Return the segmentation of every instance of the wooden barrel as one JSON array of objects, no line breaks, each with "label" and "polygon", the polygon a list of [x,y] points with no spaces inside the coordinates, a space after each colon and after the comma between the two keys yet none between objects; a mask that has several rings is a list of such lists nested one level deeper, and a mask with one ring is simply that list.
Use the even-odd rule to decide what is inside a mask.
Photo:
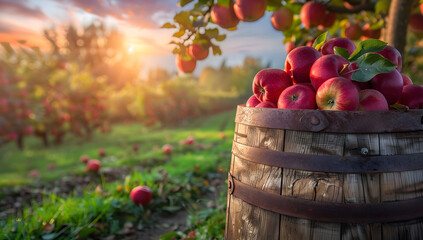
[{"label": "wooden barrel", "polygon": [[370,112],[354,111],[284,110],[280,109],[250,108],[241,105],[237,108],[235,133],[232,151],[231,168],[228,177],[228,201],[225,239],[325,239],[423,239],[423,110]]}]

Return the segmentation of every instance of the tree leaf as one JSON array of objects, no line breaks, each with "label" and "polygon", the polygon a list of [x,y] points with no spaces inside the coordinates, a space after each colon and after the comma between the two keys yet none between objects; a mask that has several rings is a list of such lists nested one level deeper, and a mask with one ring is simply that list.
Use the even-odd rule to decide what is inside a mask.
[{"label": "tree leaf", "polygon": [[352,53],[349,59],[349,61],[354,61],[356,60],[365,54],[371,52],[375,52],[382,51],[387,44],[387,43],[380,40],[374,39],[367,39],[369,40],[365,40],[359,43],[356,50]]},{"label": "tree leaf", "polygon": [[315,40],[313,44],[313,48],[317,49],[315,50],[320,50],[320,49],[324,44],[326,41],[327,36],[328,32],[323,32],[325,33],[320,34]]},{"label": "tree leaf", "polygon": [[348,60],[349,56],[349,54],[348,50],[340,47],[336,47],[336,45],[334,48],[334,52],[335,54],[343,57],[344,58]]},{"label": "tree leaf", "polygon": [[388,73],[394,70],[397,66],[389,60],[385,58],[381,55],[376,53],[367,53],[358,58],[356,62],[359,68],[352,74],[352,79],[359,82],[365,82],[369,81],[376,75],[382,73]]},{"label": "tree leaf", "polygon": [[6,51],[8,55],[11,55],[15,53],[14,49],[11,47],[10,43],[6,42],[2,42],[0,43],[2,46]]},{"label": "tree leaf", "polygon": [[183,11],[178,13],[174,16],[174,21],[178,23],[186,28],[188,28],[192,26],[190,18],[190,13],[187,11]]},{"label": "tree leaf", "polygon": [[181,6],[182,7],[189,3],[193,1],[194,0],[180,0],[180,4]]},{"label": "tree leaf", "polygon": [[168,22],[167,22],[160,27],[162,28],[176,28],[176,25],[172,24]]},{"label": "tree leaf", "polygon": [[178,37],[176,38],[182,37],[185,33],[185,29],[180,29],[179,31],[173,34],[173,37]]},{"label": "tree leaf", "polygon": [[221,34],[223,35],[219,35],[215,37],[215,40],[218,41],[222,41],[226,39],[226,34]]},{"label": "tree leaf", "polygon": [[213,55],[221,55],[222,53],[222,52],[219,46],[213,45],[212,44]]}]

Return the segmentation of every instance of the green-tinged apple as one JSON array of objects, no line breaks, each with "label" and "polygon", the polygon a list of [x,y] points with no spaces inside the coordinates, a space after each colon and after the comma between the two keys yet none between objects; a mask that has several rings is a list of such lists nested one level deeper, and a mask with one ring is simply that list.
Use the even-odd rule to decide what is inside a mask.
[{"label": "green-tinged apple", "polygon": [[179,70],[183,73],[191,73],[195,70],[196,64],[196,60],[191,58],[188,54],[184,54],[182,57],[179,53],[176,57],[175,62],[176,65]]},{"label": "green-tinged apple", "polygon": [[356,47],[353,41],[347,38],[333,38],[326,42],[321,49],[321,52],[323,55],[334,54],[334,47],[338,47],[346,49],[349,53],[351,55],[356,49]]},{"label": "green-tinged apple", "polygon": [[383,94],[378,91],[374,89],[366,89],[359,91],[359,103],[358,110],[363,111],[385,111],[389,110],[389,107],[387,102]]},{"label": "green-tinged apple", "polygon": [[261,108],[277,108],[277,105],[275,103],[268,101],[264,101],[266,102],[262,102],[257,105],[256,106],[256,107]]},{"label": "green-tinged apple", "polygon": [[330,110],[349,111],[353,111],[357,110],[359,103],[359,95],[357,89],[350,79],[345,78],[341,77],[334,77],[324,82],[319,88],[316,93],[316,104],[320,110]]},{"label": "green-tinged apple", "polygon": [[208,47],[206,47],[200,44],[192,44],[192,45],[188,47],[187,51],[188,53],[193,59],[198,60],[202,60],[208,57],[209,51]]},{"label": "green-tinged apple", "polygon": [[278,101],[278,108],[285,109],[317,109],[316,100],[316,94],[313,88],[309,86],[300,84],[296,84],[285,89],[281,94]]},{"label": "green-tinged apple", "polygon": [[272,25],[276,30],[283,31],[287,30],[292,26],[293,20],[293,15],[292,11],[285,7],[282,7],[272,13],[271,20]]},{"label": "green-tinged apple", "polygon": [[287,56],[285,64],[285,71],[291,76],[293,83],[310,82],[310,70],[315,61],[321,57],[321,53],[314,48],[305,46],[300,46],[291,51]]},{"label": "green-tinged apple", "polygon": [[250,22],[255,21],[261,18],[264,14],[266,9],[266,5],[267,1],[265,0],[236,0],[234,5],[234,9],[235,13],[238,18],[239,19],[246,22]]},{"label": "green-tinged apple", "polygon": [[239,20],[235,14],[233,7],[233,3],[229,3],[231,4],[228,6],[223,6],[219,4],[216,4],[212,7],[211,12],[211,17],[212,21],[221,27],[224,28],[228,29],[236,27],[240,20]]},{"label": "green-tinged apple", "polygon": [[162,150],[163,154],[167,155],[171,155],[172,151],[173,151],[173,147],[171,145],[167,144],[165,144],[162,148]]},{"label": "green-tinged apple", "polygon": [[423,33],[423,14],[415,13],[410,16],[410,18],[408,26],[409,27],[411,31],[418,33]]},{"label": "green-tinged apple", "polygon": [[336,14],[332,12],[327,12],[324,20],[322,24],[318,25],[318,29],[323,31],[324,30],[327,28],[329,28],[335,23],[336,19]]},{"label": "green-tinged apple", "polygon": [[388,73],[382,73],[377,75],[370,80],[370,83],[373,89],[375,89],[382,93],[385,97],[389,105],[396,103],[399,99],[401,95],[403,88],[403,80],[401,75],[395,68],[392,72]]},{"label": "green-tinged apple", "polygon": [[148,186],[137,186],[131,190],[130,195],[131,200],[137,205],[147,206],[152,200],[153,196],[153,194],[151,190]]},{"label": "green-tinged apple", "polygon": [[286,52],[287,54],[290,53],[294,48],[295,50],[295,42],[288,42],[285,47]]},{"label": "green-tinged apple", "polygon": [[301,21],[307,29],[318,26],[319,25],[324,24],[325,19],[326,15],[326,8],[322,3],[318,2],[308,2],[303,5],[301,9],[300,16]]},{"label": "green-tinged apple", "polygon": [[413,84],[412,80],[405,74],[401,73],[401,75],[403,79],[403,86],[405,86]]},{"label": "green-tinged apple", "polygon": [[359,40],[362,35],[362,30],[361,26],[357,23],[348,23],[346,26],[344,33],[346,37],[352,40]]},{"label": "green-tinged apple", "polygon": [[253,95],[247,100],[246,105],[248,107],[254,107],[260,103],[261,103],[260,100],[259,101],[255,95]]},{"label": "green-tinged apple", "polygon": [[363,26],[362,33],[362,40],[373,39],[379,39],[381,35],[381,29],[372,29],[369,23],[367,23]]},{"label": "green-tinged apple", "polygon": [[98,172],[100,168],[101,165],[99,160],[95,159],[90,159],[87,163],[86,167],[86,171],[91,172]]},{"label": "green-tinged apple", "polygon": [[391,46],[387,45],[382,51],[378,52],[377,53],[383,56],[389,60],[396,65],[397,65],[397,69],[400,73],[402,69],[402,57],[399,51],[395,48]]},{"label": "green-tinged apple", "polygon": [[87,164],[90,159],[87,155],[84,155],[80,157],[80,161],[85,164]]},{"label": "green-tinged apple", "polygon": [[423,86],[421,85],[412,84],[404,87],[402,94],[398,102],[401,104],[408,106],[411,109],[422,109],[423,107]]},{"label": "green-tinged apple", "polygon": [[253,83],[252,89],[254,94],[256,98],[263,102],[269,101],[275,104],[277,104],[278,99],[282,91],[286,88],[292,85],[292,81],[290,76],[283,70],[279,69],[263,69],[256,74],[254,78]]},{"label": "green-tinged apple", "polygon": [[352,65],[344,58],[338,55],[326,55],[316,60],[312,66],[310,70],[310,81],[316,91],[325,81],[331,78],[336,77],[343,77],[351,80],[352,75],[353,71]]}]

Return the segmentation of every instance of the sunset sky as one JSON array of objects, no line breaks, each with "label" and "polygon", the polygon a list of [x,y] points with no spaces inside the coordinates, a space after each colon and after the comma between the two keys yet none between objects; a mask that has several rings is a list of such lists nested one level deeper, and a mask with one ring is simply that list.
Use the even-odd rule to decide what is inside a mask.
[{"label": "sunset sky", "polygon": [[[116,28],[126,36],[128,49],[133,48],[133,54],[138,54],[143,64],[143,72],[153,67],[161,67],[175,72],[174,55],[171,54],[172,46],[168,44],[174,31],[173,29],[159,29],[163,23],[171,20],[175,14],[184,9],[176,5],[178,0],[35,0],[0,0],[0,40],[14,43],[18,40],[27,40],[27,45],[44,48],[48,46],[42,35],[43,29],[54,27],[59,29],[71,23],[77,26],[87,25],[98,19],[104,21],[108,27]],[[270,14],[266,13],[265,17],[256,22],[250,23],[239,23],[238,30],[231,32],[223,30],[227,35],[227,39],[220,44],[223,52],[222,56],[211,56],[197,64],[196,75],[207,65],[219,66],[225,58],[229,66],[241,64],[245,56],[259,57],[266,63],[270,62],[272,67],[283,68],[283,61],[286,57],[282,42],[283,35],[273,29],[270,23]],[[186,9],[192,7],[188,5]]]}]

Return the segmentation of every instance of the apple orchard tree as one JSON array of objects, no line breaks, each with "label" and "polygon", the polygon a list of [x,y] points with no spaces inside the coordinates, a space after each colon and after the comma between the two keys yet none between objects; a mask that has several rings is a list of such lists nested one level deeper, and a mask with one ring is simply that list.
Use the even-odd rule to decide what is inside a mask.
[{"label": "apple orchard tree", "polygon": [[423,31],[423,0],[332,0],[312,1],[250,0],[179,0],[180,6],[193,6],[190,10],[180,12],[175,15],[173,23],[165,23],[161,28],[175,28],[174,40],[169,43],[176,45],[172,52],[177,55],[175,63],[182,72],[190,73],[195,69],[196,61],[204,59],[208,56],[210,47],[214,55],[221,55],[221,50],[217,42],[225,40],[226,35],[220,33],[220,29],[236,30],[237,24],[241,21],[251,22],[260,19],[266,11],[272,12],[271,23],[275,29],[283,33],[287,52],[298,46],[312,44],[315,38],[324,32],[328,32],[331,37],[346,37],[352,40],[361,40],[373,38],[382,40],[395,47],[404,57],[408,28],[417,39],[422,39]]}]

